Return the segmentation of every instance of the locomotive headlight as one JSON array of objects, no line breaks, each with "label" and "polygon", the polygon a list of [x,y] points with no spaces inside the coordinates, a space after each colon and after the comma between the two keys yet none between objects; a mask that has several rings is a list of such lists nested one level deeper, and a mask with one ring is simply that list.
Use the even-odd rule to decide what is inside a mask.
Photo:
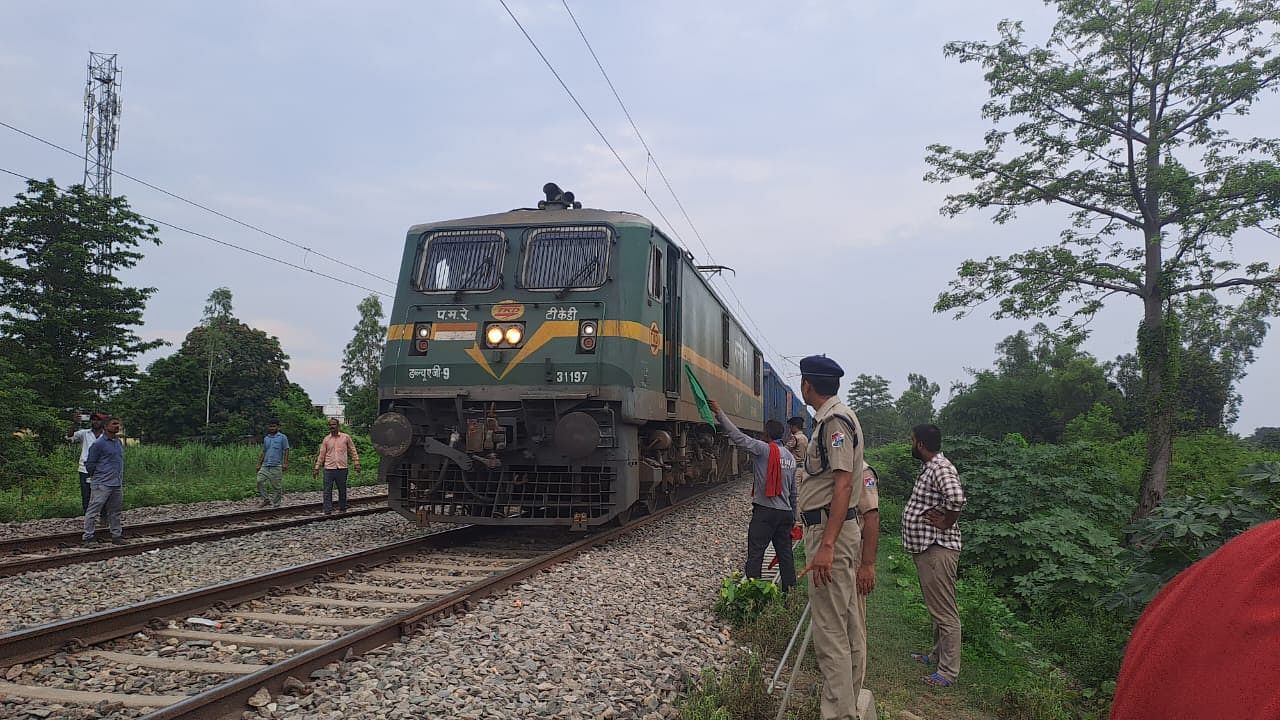
[{"label": "locomotive headlight", "polygon": [[523,338],[523,331],[521,327],[517,325],[513,325],[505,330],[505,339],[508,344],[514,346],[519,345]]},{"label": "locomotive headlight", "polygon": [[428,352],[432,328],[431,323],[414,323],[413,330],[410,355],[424,355]]},{"label": "locomotive headlight", "polygon": [[579,322],[578,345],[577,352],[580,354],[590,354],[595,352],[596,348],[598,332],[598,320],[590,319],[592,320],[583,320]]},{"label": "locomotive headlight", "polygon": [[486,331],[486,341],[490,347],[496,347],[502,343],[504,336],[504,332],[501,326],[495,324],[488,327]]},{"label": "locomotive headlight", "polygon": [[428,325],[419,324],[416,328],[416,337],[420,339],[425,339],[429,338],[430,332],[430,326]]}]

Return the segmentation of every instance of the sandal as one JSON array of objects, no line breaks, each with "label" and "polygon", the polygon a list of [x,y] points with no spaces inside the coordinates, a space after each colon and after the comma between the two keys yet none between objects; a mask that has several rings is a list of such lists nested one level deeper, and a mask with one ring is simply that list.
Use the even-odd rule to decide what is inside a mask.
[{"label": "sandal", "polygon": [[912,652],[910,655],[911,659],[926,666],[932,666],[933,664],[929,654]]},{"label": "sandal", "polygon": [[948,680],[936,672],[923,678],[924,683],[933,687],[942,688],[950,687],[954,684],[953,681]]}]

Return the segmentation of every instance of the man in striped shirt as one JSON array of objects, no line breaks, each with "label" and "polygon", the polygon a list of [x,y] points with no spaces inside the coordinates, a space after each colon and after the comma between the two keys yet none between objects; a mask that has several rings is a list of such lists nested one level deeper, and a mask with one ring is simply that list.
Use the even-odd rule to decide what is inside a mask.
[{"label": "man in striped shirt", "polygon": [[336,484],[338,490],[339,512],[347,512],[347,486],[349,461],[353,463],[357,474],[361,468],[358,452],[349,435],[340,431],[340,422],[335,418],[330,418],[328,422],[329,434],[324,437],[318,451],[312,477],[318,476],[323,467],[324,477],[323,507],[325,515],[332,514],[333,489]]},{"label": "man in striped shirt", "polygon": [[936,665],[936,671],[924,678],[925,683],[937,687],[950,687],[958,677],[961,652],[961,625],[956,600],[956,575],[961,546],[961,534],[957,522],[966,501],[956,468],[941,452],[942,433],[936,425],[925,424],[914,427],[911,436],[912,456],[924,463],[902,515],[902,535],[904,547],[912,556],[917,568],[923,597],[933,621],[934,645],[928,653],[911,653],[914,659],[928,666]]}]

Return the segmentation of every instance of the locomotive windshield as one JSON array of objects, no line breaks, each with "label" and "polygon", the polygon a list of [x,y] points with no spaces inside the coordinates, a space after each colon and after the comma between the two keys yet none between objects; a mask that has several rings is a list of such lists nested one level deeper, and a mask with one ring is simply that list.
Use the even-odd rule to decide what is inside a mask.
[{"label": "locomotive windshield", "polygon": [[595,288],[603,285],[607,277],[612,236],[610,228],[602,226],[547,228],[535,230],[531,233],[525,252],[522,286],[528,289],[563,291],[576,288]]},{"label": "locomotive windshield", "polygon": [[426,239],[417,274],[418,289],[425,292],[477,290],[492,290],[499,284],[506,245],[505,237],[499,230],[483,231],[461,231],[436,233]]}]

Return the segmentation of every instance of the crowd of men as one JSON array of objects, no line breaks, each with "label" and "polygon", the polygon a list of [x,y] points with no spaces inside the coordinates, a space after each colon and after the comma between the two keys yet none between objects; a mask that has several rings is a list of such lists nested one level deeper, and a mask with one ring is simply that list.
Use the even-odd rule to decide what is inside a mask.
[{"label": "crowd of men", "polygon": [[[878,473],[865,463],[863,433],[855,413],[837,397],[843,368],[825,356],[809,356],[800,361],[802,400],[815,411],[812,437],[804,436],[802,418],[790,418],[786,429],[777,418],[765,421],[767,441],[751,438],[738,429],[714,400],[708,404],[730,441],[753,456],[752,514],[747,534],[746,578],[761,578],[765,549],[772,543],[779,566],[779,579],[783,592],[788,592],[801,576],[810,578],[809,600],[815,652],[823,680],[821,710],[824,720],[855,720],[866,669],[866,596],[875,589],[875,563],[879,532]],[[957,682],[960,662],[961,626],[956,600],[956,572],[962,544],[958,520],[966,500],[956,469],[941,451],[942,435],[937,425],[923,424],[911,429],[911,452],[922,466],[902,516],[902,542],[915,561],[922,593],[933,622],[933,646],[926,652],[911,653],[911,658],[931,671],[922,678],[926,685],[945,688]],[[796,576],[792,548],[793,538],[803,535],[807,566]]]},{"label": "crowd of men", "polygon": [[[125,450],[120,419],[96,411],[90,415],[90,427],[74,431],[67,438],[69,442],[80,445],[79,480],[84,517],[82,543],[86,546],[97,545],[96,526],[100,522],[109,528],[111,544],[125,545],[122,520]],[[329,431],[319,445],[312,475],[318,478],[323,470],[323,510],[326,515],[332,514],[335,489],[338,497],[338,512],[345,513],[348,507],[348,472],[352,465],[358,474],[361,469],[359,453],[351,437],[340,429],[340,421],[332,417],[328,421]],[[272,418],[268,424],[256,470],[257,489],[261,507],[280,507],[283,495],[283,474],[287,470],[291,446],[288,437],[280,429],[280,421]]]}]

